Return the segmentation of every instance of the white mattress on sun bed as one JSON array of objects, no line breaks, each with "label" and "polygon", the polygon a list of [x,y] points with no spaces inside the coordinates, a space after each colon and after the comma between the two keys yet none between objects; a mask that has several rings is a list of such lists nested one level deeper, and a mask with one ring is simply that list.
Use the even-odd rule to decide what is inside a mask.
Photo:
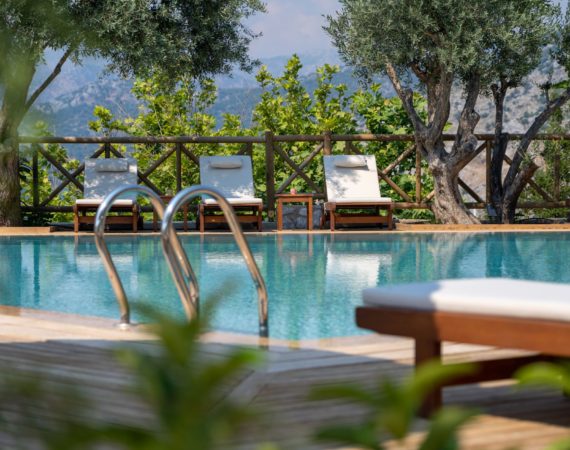
[{"label": "white mattress on sun bed", "polygon": [[383,287],[368,288],[363,291],[363,300],[365,305],[412,309],[427,311],[439,311],[549,320],[570,321],[570,284],[564,284],[497,278],[486,279],[465,279],[395,285]]},{"label": "white mattress on sun bed", "polygon": [[[260,204],[262,203],[262,199],[258,198],[249,198],[245,197],[243,198],[226,198],[226,199],[229,203],[233,205],[248,204]],[[204,203],[208,205],[213,205],[217,204],[217,200],[210,198],[205,198]]]},{"label": "white mattress on sun bed", "polygon": [[[77,199],[76,202],[77,205],[90,206],[97,206],[102,203],[104,199],[98,198],[84,198],[82,199]],[[118,199],[113,202],[113,205],[118,206],[130,206],[134,204],[134,201],[131,199]]]}]

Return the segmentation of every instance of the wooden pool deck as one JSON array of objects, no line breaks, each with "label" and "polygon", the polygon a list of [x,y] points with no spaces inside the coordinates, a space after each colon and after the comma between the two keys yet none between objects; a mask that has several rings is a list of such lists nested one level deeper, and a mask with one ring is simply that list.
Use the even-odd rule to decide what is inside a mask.
[{"label": "wooden pool deck", "polygon": [[[302,342],[272,341],[266,353],[266,364],[247,373],[225,386],[224,394],[248,403],[261,412],[264,419],[260,426],[247,428],[230,448],[252,449],[261,442],[276,442],[281,449],[334,448],[325,444],[315,444],[310,437],[318,426],[359,420],[364,412],[353,405],[336,401],[316,402],[306,399],[311,387],[340,382],[356,383],[362,386],[372,386],[381,377],[402,378],[411,372],[412,345],[410,340],[376,336],[364,336],[324,341]],[[122,345],[131,345],[151,349],[156,345],[143,331],[120,331],[103,319],[88,320],[48,313],[37,314],[4,307],[0,311],[0,369],[3,373],[16,366],[19,375],[30,376],[40,374],[55,384],[78,386],[96,405],[92,413],[106,421],[129,424],[149,421],[149,413],[139,401],[128,392],[131,378],[113,358],[113,349]],[[570,437],[570,401],[558,393],[533,390],[515,390],[509,380],[491,383],[450,388],[445,393],[445,403],[481,408],[482,415],[464,429],[461,435],[462,449],[539,449],[561,438]],[[258,339],[217,333],[204,336],[203,353],[213,357],[223,355],[232,345],[255,345]],[[449,343],[444,350],[448,360],[474,360],[494,357],[514,352]],[[405,444],[393,443],[390,448],[414,448],[425,426],[425,421],[418,421],[416,431]],[[13,443],[0,429],[0,449],[13,448]],[[0,402],[0,410],[10,410],[10,402]],[[49,416],[49,410],[38,411]]]}]

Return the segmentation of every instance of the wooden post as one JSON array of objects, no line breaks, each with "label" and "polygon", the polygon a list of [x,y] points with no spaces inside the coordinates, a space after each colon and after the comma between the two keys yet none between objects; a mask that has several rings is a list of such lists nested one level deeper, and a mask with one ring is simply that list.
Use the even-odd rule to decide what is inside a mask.
[{"label": "wooden post", "polygon": [[176,147],[176,193],[180,192],[182,188],[182,179],[181,181],[182,175],[182,144],[177,142]]},{"label": "wooden post", "polygon": [[273,134],[270,130],[265,133],[265,151],[266,173],[266,195],[268,218],[270,221],[274,221],[275,217],[275,176],[274,172],[275,168]]},{"label": "wooden post", "polygon": [[486,196],[485,200],[487,205],[491,205],[491,172],[492,150],[492,144],[490,140],[487,140],[486,143]]},{"label": "wooden post", "polygon": [[421,190],[422,190],[421,176],[422,174],[421,169],[421,165],[422,157],[419,146],[416,144],[416,158],[415,171],[416,183],[415,192],[416,190],[415,199],[416,203],[421,203],[422,199],[422,194]]},{"label": "wooden post", "polygon": [[[417,370],[424,364],[433,360],[441,362],[441,342],[435,341],[428,339],[417,338],[415,341],[415,369]],[[419,413],[420,417],[428,418],[437,410],[442,406],[442,386],[436,386],[425,398],[420,408]]]},{"label": "wooden post", "polygon": [[37,149],[34,149],[32,161],[32,186],[33,206],[36,211],[39,206],[39,176],[38,157],[38,153]]},{"label": "wooden post", "polygon": [[323,143],[324,141],[323,154],[326,155],[331,155],[332,153],[332,144],[331,133],[330,131],[326,131],[323,135]]},{"label": "wooden post", "polygon": [[108,142],[107,141],[104,145],[104,148],[105,158],[110,158],[111,154],[111,144]]},{"label": "wooden post", "polygon": [[553,195],[555,200],[558,201],[561,199],[561,183],[560,185],[561,177],[561,150],[562,152],[561,146],[557,146],[554,157],[553,164]]}]

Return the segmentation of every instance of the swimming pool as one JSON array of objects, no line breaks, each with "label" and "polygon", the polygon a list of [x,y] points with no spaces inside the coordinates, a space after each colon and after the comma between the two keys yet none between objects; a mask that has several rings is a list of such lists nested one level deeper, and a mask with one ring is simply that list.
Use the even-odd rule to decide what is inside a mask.
[{"label": "swimming pool", "polygon": [[[267,284],[269,295],[269,329],[271,337],[297,340],[356,335],[363,333],[353,325],[354,307],[360,303],[360,290],[369,286],[443,278],[504,277],[570,283],[570,233],[452,233],[318,234],[248,235],[248,241]],[[92,237],[45,236],[41,237],[0,237],[0,303],[6,305],[112,318],[119,318],[118,306],[97,251]],[[251,334],[257,334],[257,299],[253,282],[230,235],[185,235],[180,237],[200,281],[202,299],[206,300],[221,289],[224,297],[217,307],[211,323],[214,329]],[[110,235],[107,241],[133,309],[140,303],[150,304],[163,311],[182,316],[183,311],[164,260],[159,238],[151,235],[131,236]]]}]

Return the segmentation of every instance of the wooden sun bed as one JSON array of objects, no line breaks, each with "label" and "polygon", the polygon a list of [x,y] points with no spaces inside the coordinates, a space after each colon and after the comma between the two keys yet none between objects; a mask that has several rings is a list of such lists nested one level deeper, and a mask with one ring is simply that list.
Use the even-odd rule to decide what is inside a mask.
[{"label": "wooden sun bed", "polygon": [[[200,178],[202,184],[216,188],[223,194],[236,212],[240,223],[251,223],[256,225],[258,231],[262,232],[262,220],[263,204],[261,199],[255,197],[251,156],[246,155],[234,155],[230,156],[200,156]],[[217,203],[211,199],[205,199],[199,206],[199,214],[197,224],[201,233],[205,232],[205,225],[209,223],[223,223],[227,222]]]},{"label": "wooden sun bed", "polygon": [[442,405],[442,387],[510,378],[517,369],[532,362],[555,359],[559,357],[570,357],[570,285],[523,281],[496,278],[496,279],[449,280],[432,283],[423,283],[368,289],[363,292],[365,306],[356,308],[356,322],[358,326],[379,333],[413,338],[415,342],[415,364],[416,368],[427,361],[441,358],[442,341],[449,341],[539,352],[535,355],[485,361],[479,364],[475,374],[456,379],[434,390],[425,401],[421,411],[422,415],[427,416]]},{"label": "wooden sun bed", "polygon": [[[136,160],[129,158],[104,158],[97,159],[87,158],[85,162],[84,198],[77,199],[73,209],[74,215],[74,233],[78,232],[82,224],[94,224],[96,211],[105,197],[118,187],[128,185],[136,185],[138,180]],[[124,224],[132,226],[132,232],[137,232],[140,219],[140,211],[139,206],[134,199],[117,199],[109,211],[119,215],[109,216],[106,220],[106,224]]]},{"label": "wooden sun bed", "polygon": [[[386,224],[390,231],[393,227],[393,203],[391,198],[381,196],[375,155],[325,155],[323,159],[327,199],[323,206],[320,226],[324,228],[326,221],[330,222],[330,230],[334,231],[337,224],[356,224],[379,225]],[[380,210],[386,210],[386,216],[380,216]],[[352,213],[355,209],[362,212]]]}]

